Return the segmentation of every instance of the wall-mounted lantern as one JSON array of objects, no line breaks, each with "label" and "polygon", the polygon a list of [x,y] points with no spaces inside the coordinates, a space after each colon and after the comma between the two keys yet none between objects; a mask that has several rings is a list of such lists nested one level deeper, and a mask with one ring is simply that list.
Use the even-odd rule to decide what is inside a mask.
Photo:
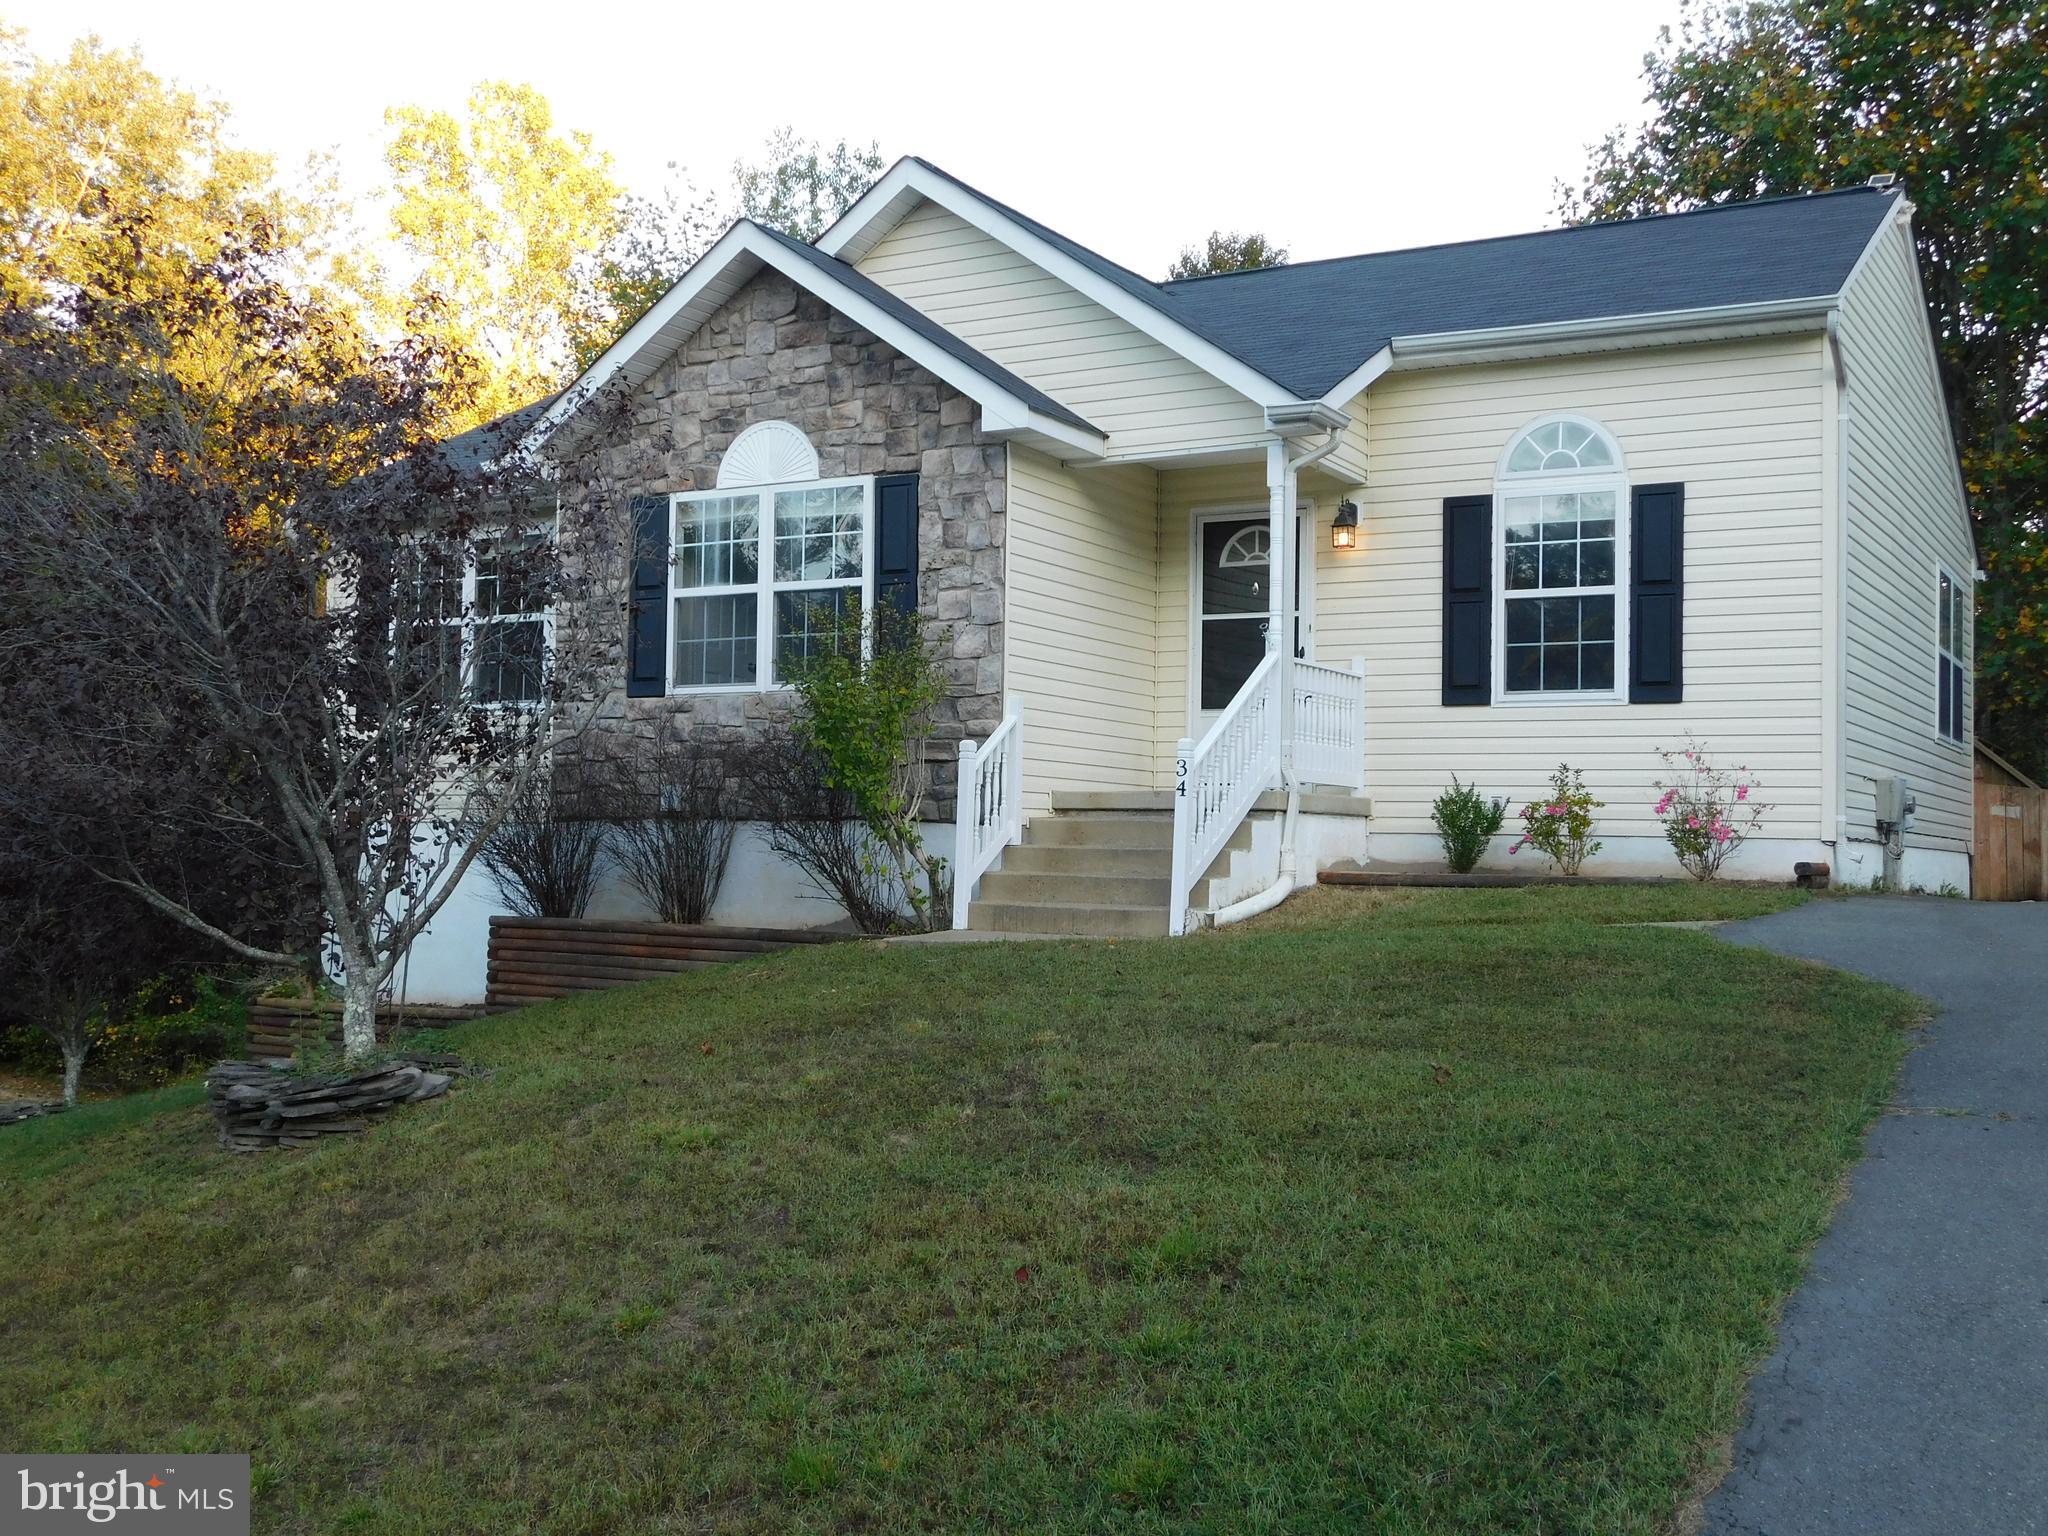
[{"label": "wall-mounted lantern", "polygon": [[1356,503],[1347,500],[1340,503],[1331,527],[1332,547],[1337,550],[1350,550],[1356,547],[1359,513]]}]

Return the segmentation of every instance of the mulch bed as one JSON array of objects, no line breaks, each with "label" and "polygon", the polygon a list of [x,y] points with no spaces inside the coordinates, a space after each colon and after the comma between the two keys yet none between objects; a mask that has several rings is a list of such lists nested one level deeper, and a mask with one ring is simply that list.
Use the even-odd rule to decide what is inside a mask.
[{"label": "mulch bed", "polygon": [[1525,871],[1475,870],[1459,874],[1442,865],[1414,864],[1382,864],[1369,867],[1335,867],[1319,872],[1318,883],[1333,885],[1395,887],[1473,888],[1592,884],[1630,886],[1680,885],[1694,883],[1687,877],[1596,875],[1566,876],[1539,869]]}]

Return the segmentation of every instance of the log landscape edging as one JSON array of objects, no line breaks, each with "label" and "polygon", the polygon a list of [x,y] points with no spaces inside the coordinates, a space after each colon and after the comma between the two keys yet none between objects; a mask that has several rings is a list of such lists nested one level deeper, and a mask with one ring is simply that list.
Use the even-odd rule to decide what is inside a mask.
[{"label": "log landscape edging", "polygon": [[544,918],[501,916],[490,919],[486,1011],[497,1012],[587,991],[603,990],[800,946],[843,941],[857,936],[826,930],[691,925],[603,918]]}]

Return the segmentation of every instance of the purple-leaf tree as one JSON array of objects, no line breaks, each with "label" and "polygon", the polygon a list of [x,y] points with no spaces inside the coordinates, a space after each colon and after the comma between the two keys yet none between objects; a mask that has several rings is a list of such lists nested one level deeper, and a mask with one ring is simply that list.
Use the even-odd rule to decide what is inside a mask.
[{"label": "purple-leaf tree", "polygon": [[39,758],[10,770],[101,789],[61,811],[98,878],[249,961],[304,965],[304,946],[279,939],[274,914],[200,901],[160,827],[110,836],[104,808],[129,816],[164,785],[193,857],[226,844],[258,862],[290,864],[317,895],[327,958],[342,987],[344,1051],[354,1060],[374,1053],[378,995],[488,839],[574,728],[555,701],[601,694],[612,680],[568,675],[583,663],[552,648],[550,610],[585,588],[615,592],[626,545],[587,507],[573,582],[554,560],[552,492],[516,466],[512,432],[446,452],[433,444],[462,367],[421,343],[379,349],[342,316],[284,287],[259,231],[176,283],[86,295],[58,287],[0,314],[0,584],[14,609],[0,625],[0,673],[12,674],[7,704]]}]

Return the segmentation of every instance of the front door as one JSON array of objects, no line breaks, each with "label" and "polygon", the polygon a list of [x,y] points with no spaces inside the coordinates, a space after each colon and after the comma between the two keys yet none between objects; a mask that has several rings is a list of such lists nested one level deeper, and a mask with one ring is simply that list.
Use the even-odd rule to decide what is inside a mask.
[{"label": "front door", "polygon": [[[1197,515],[1195,526],[1197,569],[1193,655],[1197,731],[1206,728],[1234,696],[1265,655],[1270,596],[1270,523],[1265,515],[1226,513]],[[1307,586],[1300,568],[1307,529],[1299,529],[1295,550],[1294,642],[1297,656],[1303,655],[1306,639],[1301,600]]]}]

